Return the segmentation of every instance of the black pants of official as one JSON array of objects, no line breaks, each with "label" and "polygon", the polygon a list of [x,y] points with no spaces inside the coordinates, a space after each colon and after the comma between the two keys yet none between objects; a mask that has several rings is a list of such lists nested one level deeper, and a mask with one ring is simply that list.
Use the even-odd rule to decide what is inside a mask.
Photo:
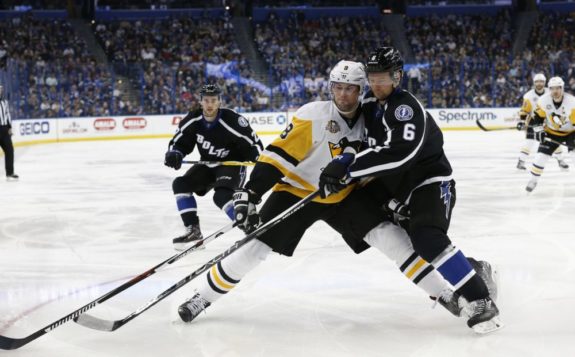
[{"label": "black pants of official", "polygon": [[5,158],[5,169],[7,177],[14,174],[14,149],[11,137],[9,133],[9,128],[6,126],[0,126],[0,146],[4,152]]}]

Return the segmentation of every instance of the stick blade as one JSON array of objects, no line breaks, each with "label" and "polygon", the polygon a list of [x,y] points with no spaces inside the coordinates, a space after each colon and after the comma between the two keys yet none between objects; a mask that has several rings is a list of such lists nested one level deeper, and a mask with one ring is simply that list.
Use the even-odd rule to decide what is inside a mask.
[{"label": "stick blade", "polygon": [[26,344],[25,339],[16,339],[3,336],[0,336],[0,349],[5,350],[13,350],[18,348],[25,344]]},{"label": "stick blade", "polygon": [[110,332],[116,330],[115,322],[94,317],[88,314],[83,314],[78,317],[74,318],[74,322],[85,327],[96,330],[103,331],[108,331]]}]

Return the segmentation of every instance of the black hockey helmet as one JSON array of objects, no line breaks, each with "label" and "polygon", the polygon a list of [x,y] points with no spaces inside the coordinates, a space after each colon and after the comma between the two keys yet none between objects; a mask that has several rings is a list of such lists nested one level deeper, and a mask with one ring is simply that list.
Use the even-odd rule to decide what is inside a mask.
[{"label": "black hockey helmet", "polygon": [[367,73],[384,72],[393,72],[403,70],[404,61],[399,51],[393,47],[382,46],[378,48],[370,54],[367,62],[366,69]]},{"label": "black hockey helmet", "polygon": [[218,96],[222,93],[221,92],[220,88],[215,84],[206,84],[201,87],[200,92],[199,92],[201,97],[206,96]]}]

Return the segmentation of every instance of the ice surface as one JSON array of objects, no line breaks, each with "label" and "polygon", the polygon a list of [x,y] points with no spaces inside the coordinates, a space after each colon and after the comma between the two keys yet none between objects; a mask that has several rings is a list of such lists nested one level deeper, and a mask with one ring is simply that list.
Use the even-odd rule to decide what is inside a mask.
[{"label": "ice surface", "polygon": [[[383,255],[373,249],[355,256],[326,224],[317,224],[309,230],[293,258],[272,255],[240,283],[237,288],[215,304],[193,323],[186,326],[177,319],[176,307],[193,292],[196,280],[115,332],[97,332],[70,322],[18,350],[0,353],[7,356],[441,356],[572,356],[572,339],[575,334],[575,241],[573,213],[575,209],[575,165],[570,172],[561,172],[555,160],[550,160],[536,190],[528,196],[524,189],[530,174],[514,169],[522,140],[521,132],[446,132],[446,151],[452,163],[457,184],[457,202],[450,231],[451,239],[468,255],[495,263],[500,271],[500,311],[506,327],[494,334],[480,337],[441,308],[431,309],[432,303],[420,290],[411,285]],[[175,254],[170,240],[184,231],[171,192],[171,181],[178,173],[162,165],[167,139],[65,143],[16,148],[16,170],[22,179],[18,182],[0,182],[0,335],[23,338]],[[212,242],[205,250],[194,253],[89,312],[96,316],[111,319],[124,317],[242,237],[241,231],[233,231]],[[198,199],[203,233],[207,234],[229,222],[224,214],[217,210],[209,195]]]}]

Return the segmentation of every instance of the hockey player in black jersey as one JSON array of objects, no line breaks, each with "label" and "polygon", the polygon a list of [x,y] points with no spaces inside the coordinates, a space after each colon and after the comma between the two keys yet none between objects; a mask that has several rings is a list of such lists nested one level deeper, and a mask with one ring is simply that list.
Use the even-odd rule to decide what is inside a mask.
[{"label": "hockey player in black jersey", "polygon": [[501,327],[498,310],[489,295],[488,288],[474,270],[462,252],[452,244],[447,234],[455,199],[455,182],[452,177],[452,170],[443,150],[443,136],[435,121],[412,94],[400,88],[403,71],[403,60],[399,52],[393,47],[381,47],[371,54],[367,63],[368,79],[371,89],[364,98],[362,108],[365,116],[367,133],[366,148],[346,162],[334,160],[324,170],[320,180],[320,189],[336,192],[346,187],[346,182],[353,178],[371,176],[380,182],[381,190],[386,190],[386,197],[393,197],[409,207],[411,218],[407,227],[415,252],[433,265],[470,304],[468,326],[480,333],[490,332]]},{"label": "hockey player in black jersey", "polygon": [[[184,157],[189,154],[197,147],[202,161],[255,161],[263,149],[262,143],[245,118],[233,110],[221,108],[220,89],[215,84],[207,84],[200,89],[201,103],[201,108],[190,112],[186,116],[179,124],[177,131],[169,144],[169,149],[165,155],[165,165],[178,170],[181,166]],[[177,249],[183,249],[187,243],[204,238],[201,233],[197,211],[197,204],[193,194],[203,196],[213,188],[214,192],[213,200],[233,221],[234,217],[232,197],[234,190],[242,185],[245,177],[246,166],[239,166],[201,165],[195,164],[185,174],[174,179],[172,187],[177,202],[177,206],[186,229],[185,234],[172,240]]]}]

